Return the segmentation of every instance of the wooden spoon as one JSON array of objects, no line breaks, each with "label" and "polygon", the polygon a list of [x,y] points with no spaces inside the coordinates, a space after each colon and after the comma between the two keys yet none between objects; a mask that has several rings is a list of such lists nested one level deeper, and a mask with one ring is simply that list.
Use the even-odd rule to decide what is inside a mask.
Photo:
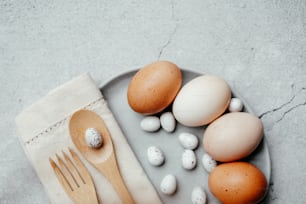
[{"label": "wooden spoon", "polygon": [[[114,148],[111,136],[103,120],[100,116],[93,112],[88,110],[80,110],[73,114],[70,120],[69,127],[70,135],[74,144],[77,148],[88,161],[104,175],[113,186],[117,192],[123,203],[133,204],[134,201],[127,188],[122,178],[118,167]],[[103,139],[103,143],[101,147],[97,149],[89,147],[85,140],[85,132],[87,128],[95,128],[101,135]]]}]

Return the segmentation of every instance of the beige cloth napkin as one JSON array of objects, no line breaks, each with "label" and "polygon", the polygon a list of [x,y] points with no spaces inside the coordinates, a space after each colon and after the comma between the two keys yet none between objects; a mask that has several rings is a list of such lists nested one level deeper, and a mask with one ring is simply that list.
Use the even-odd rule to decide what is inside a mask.
[{"label": "beige cloth napkin", "polygon": [[[49,162],[49,157],[54,158],[55,153],[61,154],[61,150],[67,150],[67,147],[71,147],[77,152],[92,175],[100,202],[108,204],[112,203],[117,204],[121,202],[118,196],[104,176],[99,172],[84,159],[74,146],[69,135],[68,125],[71,115],[76,111],[80,109],[89,109],[94,111],[100,115],[105,121],[113,138],[113,140],[121,173],[136,203],[153,204],[161,203],[160,198],[153,187],[129,146],[124,136],[107,105],[100,91],[92,79],[89,74],[85,74],[57,88],[19,114],[16,119],[16,123],[20,134],[20,140],[25,152],[32,164],[47,192],[52,203],[66,204],[72,202],[66,194],[54,174]],[[31,185],[30,183],[25,185]]]}]

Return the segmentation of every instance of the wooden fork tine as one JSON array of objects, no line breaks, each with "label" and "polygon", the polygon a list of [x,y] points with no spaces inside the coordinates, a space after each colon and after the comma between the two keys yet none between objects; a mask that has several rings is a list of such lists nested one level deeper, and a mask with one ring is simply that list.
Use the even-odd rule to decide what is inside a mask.
[{"label": "wooden fork tine", "polygon": [[59,165],[59,167],[63,175],[67,180],[71,187],[72,191],[76,189],[77,187],[78,189],[78,184],[77,186],[76,181],[73,177],[71,173],[66,165],[63,161],[58,155],[57,153],[56,155]]},{"label": "wooden fork tine", "polygon": [[69,170],[76,182],[78,186],[79,186],[84,183],[85,183],[84,180],[80,174],[79,170],[78,170],[69,157],[63,150],[62,153],[65,159],[66,163],[67,166]]},{"label": "wooden fork tine", "polygon": [[83,179],[85,183],[93,183],[90,175],[87,169],[82,162],[76,153],[75,153],[70,147],[69,150],[71,154],[73,159],[74,159],[77,169],[79,170],[80,174]]},{"label": "wooden fork tine", "polygon": [[67,194],[70,194],[72,192],[72,188],[63,174],[55,162],[50,158],[49,157],[49,161],[55,173],[55,174],[59,181],[62,185]]},{"label": "wooden fork tine", "polygon": [[[95,204],[99,204],[94,184],[89,173],[86,168],[77,155],[73,150],[69,148],[72,158],[70,158],[64,151],[63,153],[64,159],[66,163],[56,154],[58,161],[57,165],[50,157],[49,160],[51,165],[54,171],[56,176],[66,192],[71,199],[77,204],[82,204],[86,203]],[[76,179],[79,183],[79,186],[76,181]]]}]

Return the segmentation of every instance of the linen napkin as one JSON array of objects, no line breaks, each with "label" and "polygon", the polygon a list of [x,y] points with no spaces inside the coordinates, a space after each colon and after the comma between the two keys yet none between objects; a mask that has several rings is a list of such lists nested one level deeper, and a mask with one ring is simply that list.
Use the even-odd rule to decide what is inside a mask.
[{"label": "linen napkin", "polygon": [[72,202],[58,181],[49,163],[49,157],[53,158],[57,152],[60,156],[62,150],[67,152],[67,147],[72,147],[77,153],[88,169],[92,176],[96,188],[99,201],[108,204],[112,203],[117,204],[121,202],[117,194],[111,185],[102,174],[86,161],[75,147],[69,135],[68,123],[72,114],[79,109],[88,109],[93,111],[100,115],[104,120],[112,136],[119,167],[124,180],[136,203],[153,204],[161,203],[160,199],[154,188],[137,160],[126,139],[111,112],[98,87],[88,73],[86,73],[64,84],[50,92],[44,97],[19,114],[16,118],[16,123],[20,134],[19,138],[22,145],[27,156],[31,162],[47,193],[52,203],[66,204]]}]

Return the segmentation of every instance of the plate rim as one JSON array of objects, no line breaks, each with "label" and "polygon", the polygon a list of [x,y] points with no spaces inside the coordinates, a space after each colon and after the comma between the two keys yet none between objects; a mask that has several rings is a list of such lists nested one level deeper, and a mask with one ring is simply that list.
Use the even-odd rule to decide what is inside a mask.
[{"label": "plate rim", "polygon": [[[269,146],[267,142],[265,131],[264,130],[262,141],[264,147],[267,151],[267,160],[268,162],[266,167],[268,171],[267,170],[265,177],[266,175],[267,183],[267,189],[266,194],[268,193],[269,189],[269,185],[271,181],[272,169],[272,164]],[[135,73],[141,69],[142,68],[136,68],[134,69],[133,69],[121,72],[117,75],[111,77],[107,80],[103,82],[100,83],[98,87],[102,94],[103,96],[103,89],[110,84],[115,81],[121,78],[131,74]],[[248,112],[258,117],[258,115],[256,115],[254,111],[245,100],[246,99],[242,98],[240,93],[230,87],[231,89],[232,94],[233,94],[237,97],[242,100],[243,104],[246,108]],[[205,73],[203,73],[193,70],[184,68],[180,68],[180,69],[182,73],[187,72],[197,75],[205,75]],[[264,196],[263,199],[264,201],[266,196]],[[214,74],[210,74],[208,75],[212,75]]]}]

